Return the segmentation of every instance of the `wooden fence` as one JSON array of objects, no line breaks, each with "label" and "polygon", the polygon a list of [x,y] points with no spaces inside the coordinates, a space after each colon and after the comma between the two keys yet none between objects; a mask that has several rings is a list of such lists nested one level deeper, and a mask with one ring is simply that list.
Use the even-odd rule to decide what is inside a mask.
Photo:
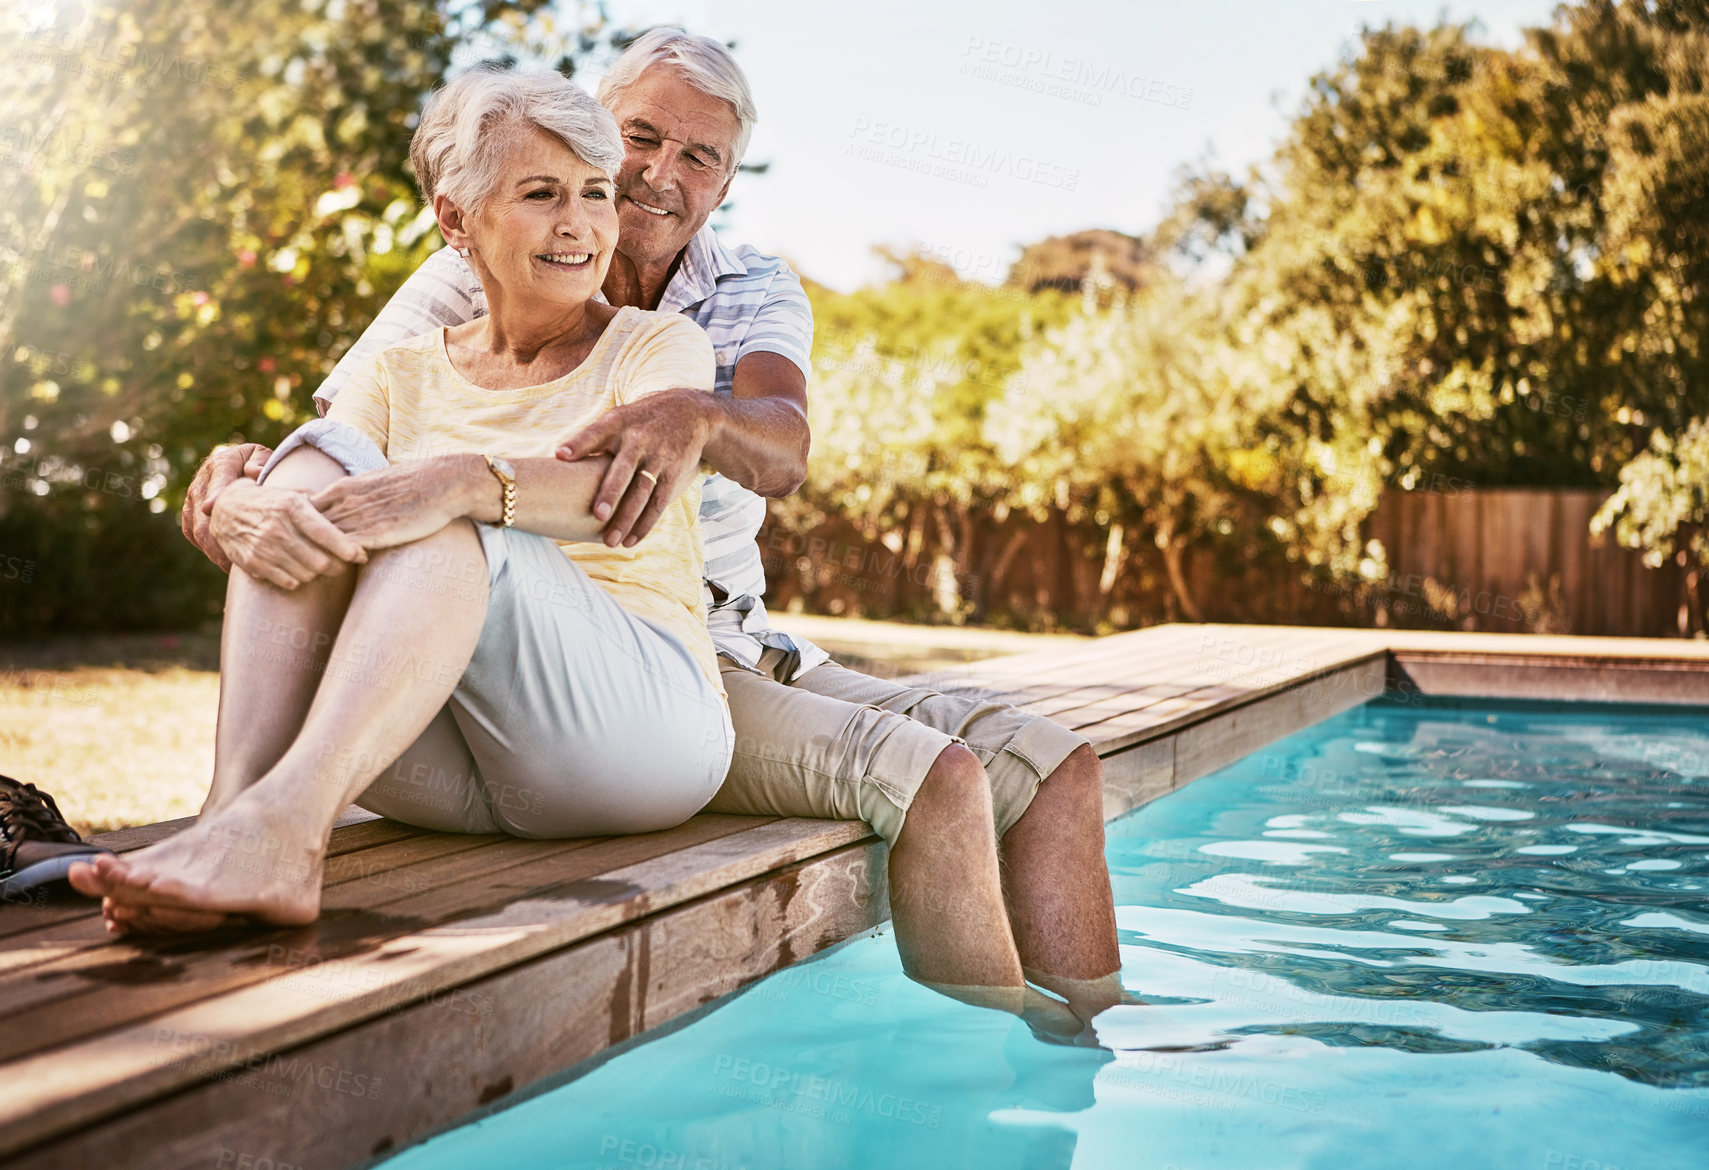
[{"label": "wooden fence", "polygon": [[1045,523],[979,516],[944,540],[931,522],[912,524],[906,534],[864,534],[836,517],[810,532],[791,532],[774,525],[761,533],[773,609],[794,606],[825,613],[940,621],[946,546],[964,550],[954,574],[966,620],[1041,629],[1115,630],[1195,617],[1210,621],[1640,636],[1688,636],[1704,629],[1704,593],[1698,572],[1671,562],[1656,570],[1644,567],[1639,553],[1589,536],[1588,521],[1607,493],[1591,489],[1487,489],[1452,492],[1391,492],[1366,524],[1365,536],[1382,542],[1391,574],[1387,580],[1354,586],[1312,579],[1276,554],[1259,560],[1227,543],[1188,548],[1183,573],[1197,615],[1183,610],[1149,534],[1130,532],[1113,544],[1108,530],[1051,516]]},{"label": "wooden fence", "polygon": [[1387,589],[1391,597],[1406,599],[1432,591],[1444,599],[1450,590],[1456,599],[1460,628],[1626,636],[1682,636],[1702,630],[1702,607],[1686,569],[1673,560],[1654,570],[1643,566],[1640,553],[1618,546],[1612,538],[1592,539],[1588,522],[1608,493],[1597,489],[1483,489],[1474,491],[1389,493],[1366,525],[1368,535],[1383,542],[1392,572]]}]

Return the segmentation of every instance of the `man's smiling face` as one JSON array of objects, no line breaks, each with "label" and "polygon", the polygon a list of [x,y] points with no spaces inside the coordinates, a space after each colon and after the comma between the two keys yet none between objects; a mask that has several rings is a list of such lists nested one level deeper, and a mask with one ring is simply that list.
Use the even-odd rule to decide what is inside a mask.
[{"label": "man's smiling face", "polygon": [[732,106],[695,88],[672,66],[655,63],[619,96],[611,108],[625,141],[625,161],[617,179],[620,251],[638,265],[649,267],[670,263],[722,202],[732,179],[733,149],[741,126]]}]

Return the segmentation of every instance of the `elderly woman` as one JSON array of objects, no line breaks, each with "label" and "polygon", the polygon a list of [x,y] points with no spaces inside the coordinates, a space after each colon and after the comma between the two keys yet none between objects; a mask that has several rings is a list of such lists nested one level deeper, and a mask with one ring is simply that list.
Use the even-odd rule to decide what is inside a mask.
[{"label": "elderly woman", "polygon": [[[156,847],[74,868],[73,885],[103,899],[111,931],[207,930],[234,914],[274,924],[304,924],[318,916],[324,855],[334,820],[348,803],[431,829],[543,838],[638,832],[679,824],[714,795],[727,770],[734,739],[702,604],[697,477],[640,545],[606,548],[590,506],[606,462],[556,460],[554,446],[598,414],[658,390],[713,387],[714,361],[708,337],[687,318],[595,301],[617,242],[613,181],[624,154],[613,116],[558,74],[473,70],[430,98],[412,144],[412,160],[447,241],[469,259],[489,302],[489,316],[394,345],[340,393],[328,415],[301,428],[275,452],[258,481],[229,490],[272,494],[281,528],[314,534],[327,557],[279,556],[276,585],[233,569],[225,608],[215,778],[197,824]],[[234,535],[265,543],[269,531]]]}]

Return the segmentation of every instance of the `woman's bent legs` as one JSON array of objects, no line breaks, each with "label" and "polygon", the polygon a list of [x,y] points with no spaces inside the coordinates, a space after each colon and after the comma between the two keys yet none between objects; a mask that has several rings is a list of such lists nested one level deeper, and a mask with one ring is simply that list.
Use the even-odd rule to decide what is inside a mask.
[{"label": "woman's bent legs", "polygon": [[[208,815],[258,779],[279,760],[301,728],[315,694],[358,577],[348,565],[288,592],[261,581],[234,566],[230,573],[222,627],[219,713],[212,784],[201,813]],[[342,465],[312,447],[301,447],[280,461],[268,478],[269,485],[313,492],[347,475]]]},{"label": "woman's bent legs", "polygon": [[86,893],[106,895],[117,928],[145,913],[154,915],[153,924],[178,929],[203,929],[234,913],[281,925],[303,924],[317,917],[325,851],[336,815],[424,732],[462,677],[484,624],[487,601],[484,555],[473,524],[461,519],[427,539],[374,554],[357,575],[357,583],[299,732],[266,772],[191,828],[156,846],[120,858],[103,855],[94,867],[74,870],[74,884]]},{"label": "woman's bent legs", "polygon": [[[362,567],[287,593],[235,572],[228,594],[215,783],[197,826],[158,846],[74,870],[75,886],[103,896],[110,929],[193,930],[212,928],[234,912],[278,924],[306,923],[318,914],[324,856],[334,818],[352,799],[388,816],[439,829],[559,837],[647,831],[677,824],[704,806],[727,771],[733,735],[723,700],[686,647],[623,609],[547,538],[458,521],[430,538],[376,554]],[[359,438],[316,431],[318,452],[287,440],[264,475],[307,492],[385,461]]]}]

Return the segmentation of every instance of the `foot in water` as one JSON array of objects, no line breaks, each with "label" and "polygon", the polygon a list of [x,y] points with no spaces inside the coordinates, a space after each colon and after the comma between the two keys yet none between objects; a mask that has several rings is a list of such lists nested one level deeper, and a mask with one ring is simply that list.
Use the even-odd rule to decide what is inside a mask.
[{"label": "foot in water", "polygon": [[1120,970],[1095,979],[1073,979],[1029,969],[1025,969],[1025,976],[1029,982],[1063,999],[1082,1020],[1089,1023],[1093,1018],[1112,1007],[1123,1005],[1142,1005],[1146,1002],[1128,991],[1122,983]]},{"label": "foot in water", "polygon": [[234,915],[272,925],[301,926],[318,918],[324,862],[324,841],[305,832],[301,811],[273,804],[251,790],[238,795],[218,811],[163,842],[123,856],[100,856],[91,864],[73,866],[68,878],[78,891],[103,898],[103,913],[111,933],[185,933],[215,929]]},{"label": "foot in water", "polygon": [[1029,986],[1026,990],[1025,1005],[1019,1014],[1031,1030],[1035,1038],[1046,1043],[1089,1048],[1101,1046],[1095,1029],[1089,1018],[1084,1018],[1068,1005]]}]

